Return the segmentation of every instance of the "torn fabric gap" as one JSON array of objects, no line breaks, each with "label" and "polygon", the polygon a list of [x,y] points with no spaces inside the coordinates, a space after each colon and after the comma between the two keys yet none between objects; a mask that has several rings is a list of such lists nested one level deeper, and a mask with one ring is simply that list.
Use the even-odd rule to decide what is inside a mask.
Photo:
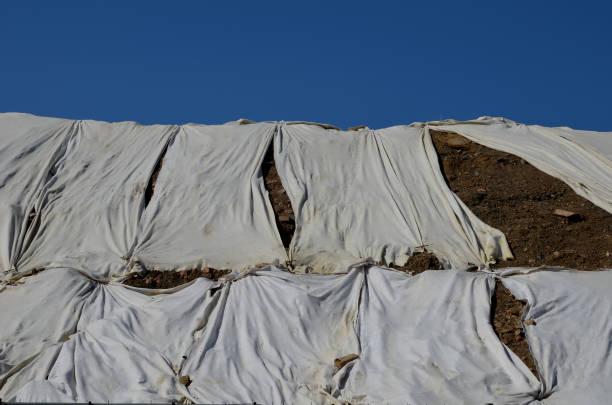
[{"label": "torn fabric gap", "polygon": [[295,216],[291,202],[283,185],[276,166],[275,157],[275,138],[279,130],[279,126],[276,126],[275,130],[271,138],[261,166],[261,170],[264,178],[264,185],[268,193],[268,202],[274,213],[277,231],[284,247],[289,252],[289,248],[295,232]]},{"label": "torn fabric gap", "polygon": [[[491,299],[491,312],[490,323],[498,339],[522,361],[530,370],[535,378],[540,381],[538,366],[529,346],[529,343],[524,332],[524,315],[527,311],[527,302],[524,303],[519,300],[504,287],[500,280],[496,278],[495,285]],[[516,307],[520,307],[520,313],[515,315]],[[520,321],[520,329],[515,323]],[[506,308],[501,308],[500,304],[505,305]],[[504,309],[507,313],[503,314]]]},{"label": "torn fabric gap", "polygon": [[163,161],[167,153],[168,149],[172,144],[176,135],[179,130],[178,126],[168,138],[166,144],[160,153],[159,156],[147,183],[147,186],[145,190],[143,201],[143,212],[147,207],[148,206],[155,189],[155,184],[163,165]]}]

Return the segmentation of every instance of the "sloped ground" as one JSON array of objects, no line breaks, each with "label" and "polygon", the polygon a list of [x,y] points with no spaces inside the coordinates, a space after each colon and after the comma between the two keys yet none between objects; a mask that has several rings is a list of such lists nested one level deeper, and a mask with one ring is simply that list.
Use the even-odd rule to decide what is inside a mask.
[{"label": "sloped ground", "polygon": [[[448,185],[479,218],[488,224],[504,232],[515,256],[514,260],[497,263],[494,268],[521,266],[533,267],[543,265],[560,266],[584,270],[612,268],[612,215],[579,196],[564,183],[540,171],[519,157],[482,146],[456,134],[430,131],[439,156],[441,168]],[[492,312],[492,324],[500,339],[538,376],[521,323],[521,317],[524,304],[516,299],[501,283],[497,281]],[[570,219],[553,214],[558,208],[578,214]]]},{"label": "sloped ground", "polygon": [[[575,193],[564,183],[540,171],[517,156],[488,148],[455,134],[430,131],[439,156],[441,169],[449,186],[480,219],[504,232],[515,256],[514,260],[497,263],[494,268],[549,265],[588,270],[612,267],[612,216]],[[500,339],[538,376],[520,321],[524,303],[518,300],[498,281],[492,303],[492,324]],[[295,230],[295,218],[290,201],[283,187],[274,163],[272,144],[264,157],[262,172],[283,245],[288,249]],[[198,277],[217,279],[227,273],[213,269],[149,272],[144,275],[133,275],[124,282],[129,285],[148,288],[170,288],[190,281]],[[434,255],[427,253],[415,254],[405,266],[390,266],[396,269],[417,274],[430,269],[440,269],[440,263]],[[570,218],[553,214],[558,208],[577,214]]]},{"label": "sloped ground", "polygon": [[277,227],[284,247],[288,250],[292,238],[295,230],[295,218],[289,197],[283,187],[274,162],[274,156],[273,143],[271,143],[265,156],[262,165],[262,170],[265,186],[268,191],[270,201],[274,211]]},{"label": "sloped ground", "polygon": [[[455,134],[430,131],[439,156],[442,170],[449,186],[476,215],[486,223],[502,231],[506,236],[515,257],[512,261],[499,262],[495,267],[534,266],[544,265],[561,266],[583,270],[589,270],[612,267],[612,215],[579,196],[564,183],[542,172],[518,157],[488,148]],[[553,213],[557,208],[575,213],[579,218],[569,220]]]},{"label": "sloped ground", "polygon": [[539,379],[539,375],[528,345],[521,320],[523,309],[525,303],[516,299],[502,283],[497,279],[496,283],[494,295],[492,299],[491,322],[493,328],[500,340],[522,360],[532,372]]}]

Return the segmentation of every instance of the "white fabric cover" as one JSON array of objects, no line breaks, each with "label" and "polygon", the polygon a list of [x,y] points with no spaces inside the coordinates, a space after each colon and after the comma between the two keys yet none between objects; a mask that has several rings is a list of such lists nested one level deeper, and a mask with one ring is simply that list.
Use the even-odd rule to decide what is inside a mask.
[{"label": "white fabric cover", "polygon": [[414,252],[426,250],[435,253],[445,266],[464,269],[471,264],[482,266],[496,259],[506,259],[512,257],[507,241],[502,233],[479,220],[446,185],[439,167],[437,155],[429,134],[422,128],[401,126],[375,131],[366,130],[344,132],[305,124],[281,125],[275,140],[275,159],[279,175],[290,199],[296,216],[296,229],[290,248],[290,258],[298,266],[307,266],[318,272],[333,272],[363,258],[403,265]]},{"label": "white fabric cover", "polygon": [[433,129],[458,133],[477,143],[521,157],[540,170],[565,182],[579,195],[589,200],[612,214],[612,133],[573,130],[565,127],[551,128],[535,125],[518,124],[512,121],[500,118],[481,117],[477,120],[464,122],[431,122],[427,124]]},{"label": "white fabric cover", "polygon": [[134,242],[139,219],[144,207],[144,193],[155,165],[176,126],[142,126],[134,122],[108,123],[93,121],[79,121],[75,135],[70,139],[65,153],[56,166],[55,173],[48,181],[41,203],[40,226],[33,240],[19,260],[17,268],[20,272],[42,267],[71,267],[87,272],[96,278],[106,278],[112,274],[122,272],[128,264],[122,257],[128,256]]},{"label": "white fabric cover", "polygon": [[[14,308],[29,300],[27,316],[34,320],[37,309],[46,317],[43,323],[28,322],[9,310],[0,313],[3,324],[22,322],[24,327],[12,326],[6,336],[17,335],[16,344],[4,343],[3,360],[4,368],[0,394],[3,399],[24,401],[163,402],[185,399],[202,403],[338,403],[346,400],[356,403],[527,403],[538,395],[539,384],[520,361],[499,342],[489,325],[490,299],[494,283],[492,274],[450,271],[432,271],[413,276],[379,267],[357,267],[347,274],[325,275],[296,275],[271,267],[250,271],[222,284],[202,279],[171,290],[145,290],[93,281],[81,273],[67,269],[50,270],[25,279],[25,285],[10,286],[0,293],[0,304]],[[360,356],[337,370],[333,360],[351,354]],[[187,387],[180,382],[180,376],[189,376],[191,383]]]},{"label": "white fabric cover", "polygon": [[54,269],[29,277],[24,278],[15,286],[2,286],[0,294],[0,387],[12,375],[28,365],[44,349],[61,342],[75,332],[82,308],[87,298],[95,287],[94,283],[76,271],[69,271]]},{"label": "white fabric cover", "polygon": [[29,212],[36,207],[37,198],[53,165],[60,155],[72,131],[73,121],[67,120],[32,116],[28,114],[6,113],[0,115],[0,272],[0,279],[10,275],[5,273],[15,269],[15,263],[21,250],[22,243],[26,236]]},{"label": "white fabric cover", "polygon": [[[593,404],[609,403],[612,396],[612,299],[612,270],[589,272],[564,270],[550,271],[538,269],[532,271],[515,269],[516,272],[527,272],[527,274],[517,274],[502,279],[503,283],[517,299],[528,300],[522,320],[529,319],[535,321],[535,325],[525,325],[524,329],[543,385],[542,391],[539,397],[544,404],[557,405],[586,403]],[[513,273],[510,269],[505,274]]]},{"label": "white fabric cover", "polygon": [[275,124],[263,123],[244,125],[184,125],[168,149],[150,204],[143,217],[133,258],[151,269],[167,270],[167,269],[208,267],[238,270],[263,263],[286,262],[287,257],[275,224],[274,215],[263,181],[261,165],[275,130]]},{"label": "white fabric cover", "polygon": [[539,383],[524,364],[499,341],[490,324],[491,298],[495,281],[489,274],[448,271],[427,271],[411,278],[402,273],[372,268],[367,271],[367,282],[363,289],[359,314],[360,358],[354,361],[342,392],[342,398],[352,403],[417,404],[522,404],[530,402],[538,393]]},{"label": "white fabric cover", "polygon": [[[181,399],[185,388],[179,381],[179,373],[197,331],[207,323],[207,316],[218,297],[210,294],[209,289],[219,284],[206,279],[198,279],[188,285],[169,290],[143,290],[117,285],[96,283],[74,270],[60,269],[41,274],[40,284],[52,278],[58,281],[47,286],[36,285],[44,302],[34,302],[30,306],[44,312],[46,305],[54,309],[45,311],[47,324],[17,328],[19,340],[27,342],[44,339],[45,349],[38,355],[27,359],[26,367],[14,367],[0,390],[0,397],[25,401],[44,402],[54,399],[70,402],[164,402]],[[39,346],[17,344],[6,348],[9,356],[36,354]],[[74,305],[64,305],[60,295],[50,288],[58,290],[73,301],[79,298],[80,309],[75,310]],[[61,340],[48,338],[41,332],[46,327],[64,335]],[[63,283],[75,286],[80,284],[79,294],[56,288]],[[31,288],[16,287],[8,287],[9,294],[31,293]],[[2,318],[11,320],[13,315],[2,314]]]},{"label": "white fabric cover", "polygon": [[193,381],[189,389],[195,403],[252,403],[277,404],[284,403],[301,404],[324,403],[337,395],[338,382],[334,377],[334,359],[350,354],[359,352],[358,337],[355,329],[360,293],[364,278],[363,271],[354,271],[347,275],[332,276],[314,275],[293,275],[287,272],[261,270],[241,279],[226,287],[220,307],[203,332],[203,336],[194,347],[184,367],[184,373],[190,375]]}]

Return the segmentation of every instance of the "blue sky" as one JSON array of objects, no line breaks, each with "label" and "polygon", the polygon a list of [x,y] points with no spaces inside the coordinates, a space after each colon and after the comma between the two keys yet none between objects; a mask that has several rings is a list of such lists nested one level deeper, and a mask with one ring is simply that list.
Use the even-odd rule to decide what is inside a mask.
[{"label": "blue sky", "polygon": [[218,123],[240,118],[256,120],[305,120],[325,122],[344,127],[363,124],[374,128],[443,118],[470,119],[482,115],[503,116],[521,122],[611,131],[612,93],[612,5],[608,2],[531,1],[441,2],[432,1],[308,2],[180,2],[109,2],[0,2],[0,111],[17,111],[51,116],[112,121],[130,120],[146,123]]}]

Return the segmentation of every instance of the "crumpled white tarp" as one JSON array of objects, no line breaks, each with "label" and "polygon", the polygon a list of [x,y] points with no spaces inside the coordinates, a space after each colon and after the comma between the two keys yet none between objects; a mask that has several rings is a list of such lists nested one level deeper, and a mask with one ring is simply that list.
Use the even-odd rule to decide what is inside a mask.
[{"label": "crumpled white tarp", "polygon": [[359,314],[360,358],[354,361],[342,392],[342,398],[352,403],[417,404],[528,404],[539,392],[539,383],[518,357],[504,346],[495,334],[490,323],[491,297],[495,283],[493,278],[485,273],[472,273],[452,271],[427,271],[411,278],[402,273],[370,268],[367,273],[367,282],[363,289]]},{"label": "crumpled white tarp", "polygon": [[279,175],[290,199],[296,216],[296,228],[290,249],[290,258],[298,266],[307,266],[318,272],[332,272],[365,257],[402,266],[413,253],[426,250],[435,254],[446,267],[465,269],[471,264],[482,266],[494,260],[512,258],[504,234],[480,221],[447,186],[440,171],[437,155],[429,134],[422,128],[400,126],[374,131],[366,130],[345,132],[306,124],[280,125],[275,141],[275,159]]},{"label": "crumpled white tarp", "polygon": [[266,151],[272,140],[275,129],[273,122],[244,125],[186,125],[182,127],[169,147],[164,159],[162,169],[155,185],[155,192],[143,216],[140,226],[137,244],[131,259],[144,264],[146,268],[159,270],[208,267],[238,270],[264,263],[286,263],[287,256],[275,224],[274,215],[263,181],[261,166]]},{"label": "crumpled white tarp", "polygon": [[612,270],[587,272],[571,270],[528,270],[516,268],[507,270],[503,274],[526,272],[528,274],[516,274],[502,279],[503,283],[517,299],[527,300],[523,320],[533,320],[536,324],[524,324],[525,333],[543,385],[539,398],[543,404],[555,405],[587,403],[592,404],[600,404],[609,403],[612,396],[612,295]]},{"label": "crumpled white tarp", "polygon": [[182,370],[194,380],[189,389],[195,403],[246,403],[253,402],[271,404],[288,403],[305,404],[329,402],[337,394],[339,383],[335,375],[334,359],[360,351],[355,326],[357,317],[360,293],[364,278],[363,271],[354,271],[346,275],[296,275],[283,271],[269,271],[261,270],[226,286],[219,309],[192,350]]},{"label": "crumpled white tarp", "polygon": [[[0,397],[22,401],[45,402],[51,400],[67,402],[164,402],[181,399],[185,393],[178,374],[199,329],[206,325],[208,315],[218,298],[210,293],[210,289],[220,283],[200,278],[190,284],[170,290],[144,290],[118,285],[99,283],[72,269],[53,269],[27,279],[26,285],[10,286],[0,294],[0,305],[13,304],[12,309],[27,304],[28,312],[22,315],[5,311],[0,318],[16,328],[9,329],[11,336],[2,336],[2,355],[0,365],[4,368],[0,393]],[[39,319],[34,313],[38,310],[43,319]]]},{"label": "crumpled white tarp", "polygon": [[433,130],[455,132],[473,141],[494,149],[499,150],[519,156],[540,170],[565,182],[579,195],[589,200],[612,214],[612,132],[579,131],[564,127],[550,128],[537,125],[518,124],[512,121],[501,118],[482,117],[476,120],[463,122],[449,121],[431,122],[427,123]]},{"label": "crumpled white tarp", "polygon": [[[37,307],[46,318],[40,326],[10,311],[0,311],[0,321],[13,326],[4,336],[15,335],[15,343],[3,343],[2,362],[6,364],[0,394],[3,399],[24,401],[161,402],[184,399],[207,403],[241,402],[323,404],[348,400],[354,403],[527,403],[538,393],[539,385],[526,367],[497,340],[489,324],[490,300],[494,282],[492,274],[434,270],[414,276],[382,268],[356,267],[347,274],[323,275],[295,275],[272,267],[246,272],[222,284],[202,279],[172,290],[145,290],[93,281],[81,273],[67,269],[50,270],[25,279],[25,285],[9,286],[0,294],[0,304],[18,308],[20,296],[33,320]],[[360,356],[337,369],[333,360],[351,354]],[[184,386],[180,378],[188,375],[191,383]],[[39,291],[39,297],[32,297],[32,290]]]},{"label": "crumpled white tarp", "polygon": [[7,272],[15,269],[15,263],[20,253],[27,229],[29,215],[34,207],[38,212],[37,199],[42,190],[53,165],[59,157],[72,131],[73,121],[68,120],[33,116],[28,114],[4,113],[0,115],[0,271]]},{"label": "crumpled white tarp", "polygon": [[93,121],[78,121],[75,135],[71,137],[64,154],[55,166],[53,175],[46,184],[44,193],[41,197],[40,224],[35,236],[19,260],[16,268],[20,273],[34,268],[71,267],[87,272],[96,278],[106,278],[115,273],[121,273],[128,266],[125,257],[129,255],[134,242],[139,219],[144,207],[145,190],[155,165],[176,127],[159,125],[143,126],[133,122],[109,123]]},{"label": "crumpled white tarp", "polygon": [[[18,286],[2,286],[0,297],[0,387],[4,384],[9,377],[28,365],[44,349],[59,343],[75,332],[81,310],[87,298],[94,288],[94,284],[78,272],[54,269],[29,277],[23,278]],[[0,398],[7,398],[1,394]]]}]

